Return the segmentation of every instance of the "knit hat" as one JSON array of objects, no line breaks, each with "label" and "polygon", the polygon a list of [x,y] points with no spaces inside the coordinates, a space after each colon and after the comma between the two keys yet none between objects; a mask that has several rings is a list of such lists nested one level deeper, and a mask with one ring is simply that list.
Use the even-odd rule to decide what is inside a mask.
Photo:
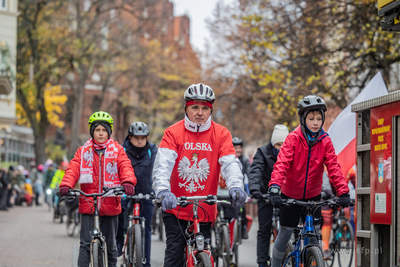
[{"label": "knit hat", "polygon": [[276,126],[275,124],[274,130],[271,137],[271,141],[272,145],[275,145],[277,143],[284,142],[286,137],[289,133],[287,126],[286,126],[282,124],[277,124]]},{"label": "knit hat", "polygon": [[94,135],[93,137],[94,132],[97,127],[97,126],[101,125],[107,130],[108,134],[108,138],[112,137],[111,136],[111,132],[112,134],[111,126],[107,123],[102,121],[100,122],[96,122],[91,125],[90,132],[91,137],[94,139]]}]

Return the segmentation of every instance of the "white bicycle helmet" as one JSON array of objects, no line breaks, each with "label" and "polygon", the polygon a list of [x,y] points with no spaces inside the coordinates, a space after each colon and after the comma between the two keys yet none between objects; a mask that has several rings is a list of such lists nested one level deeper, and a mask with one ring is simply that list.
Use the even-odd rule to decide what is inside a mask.
[{"label": "white bicycle helmet", "polygon": [[215,95],[211,87],[210,86],[200,83],[198,84],[193,84],[188,87],[184,94],[184,98],[186,102],[193,100],[202,100],[210,102],[211,104],[214,103],[215,99]]}]

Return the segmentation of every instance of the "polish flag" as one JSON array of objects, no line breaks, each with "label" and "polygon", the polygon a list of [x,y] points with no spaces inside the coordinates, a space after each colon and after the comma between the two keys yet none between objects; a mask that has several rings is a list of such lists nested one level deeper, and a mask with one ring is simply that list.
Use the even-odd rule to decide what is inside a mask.
[{"label": "polish flag", "polygon": [[348,172],[356,163],[356,113],[351,112],[351,105],[367,100],[388,94],[388,91],[380,72],[378,72],[374,77],[359,94],[336,118],[329,128],[328,133],[335,148],[335,151],[338,156],[338,160],[341,166],[344,177],[346,177]]}]

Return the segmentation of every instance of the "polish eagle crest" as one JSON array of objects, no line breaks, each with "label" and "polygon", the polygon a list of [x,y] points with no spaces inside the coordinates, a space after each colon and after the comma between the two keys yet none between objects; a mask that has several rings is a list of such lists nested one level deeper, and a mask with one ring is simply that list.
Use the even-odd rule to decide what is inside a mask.
[{"label": "polish eagle crest", "polygon": [[179,183],[180,188],[184,187],[186,191],[189,191],[190,193],[195,192],[199,189],[204,190],[205,185],[199,184],[207,180],[207,177],[210,172],[210,166],[208,162],[207,158],[201,159],[198,163],[198,158],[196,153],[192,155],[193,164],[191,166],[191,162],[186,156],[181,159],[178,166],[179,177],[185,181],[183,183]]},{"label": "polish eagle crest", "polygon": [[93,164],[93,151],[91,147],[85,152],[84,151],[83,157],[85,161],[86,161],[88,166],[92,166]]},{"label": "polish eagle crest", "polygon": [[117,162],[113,162],[115,161],[111,162],[113,163],[109,162],[107,163],[106,168],[106,172],[110,175],[110,179],[113,180],[116,178],[117,177],[115,177],[118,171],[117,166]]}]

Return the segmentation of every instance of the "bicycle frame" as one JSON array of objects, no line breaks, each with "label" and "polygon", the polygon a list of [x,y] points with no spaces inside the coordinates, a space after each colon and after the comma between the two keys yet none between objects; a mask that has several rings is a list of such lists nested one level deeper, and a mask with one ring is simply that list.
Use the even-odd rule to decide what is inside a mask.
[{"label": "bicycle frame", "polygon": [[295,267],[299,267],[301,263],[305,262],[305,254],[306,248],[311,246],[315,246],[315,244],[309,244],[309,239],[312,237],[317,237],[320,242],[321,237],[320,233],[319,235],[314,232],[313,217],[311,214],[307,214],[304,225],[300,228],[296,228],[293,230],[294,232],[296,243],[293,252],[289,254],[289,255],[282,266],[286,266],[287,263],[293,256],[295,260]]},{"label": "bicycle frame", "polygon": [[93,218],[94,222],[92,232],[91,230],[92,241],[90,245],[90,251],[91,265],[93,266],[94,259],[93,258],[93,244],[96,242],[100,242],[100,246],[102,251],[103,261],[106,264],[103,266],[107,267],[108,266],[107,247],[104,236],[102,234],[100,228],[100,217],[98,207],[97,205],[98,201],[97,197],[99,196],[94,195],[93,197],[94,211]]},{"label": "bicycle frame", "polygon": [[[193,199],[193,222],[188,224],[187,233],[188,237],[186,249],[186,267],[194,267],[197,262],[196,257],[197,254],[202,251],[207,253],[210,257],[211,262],[214,267],[214,260],[212,256],[211,251],[210,241],[205,239],[203,235],[200,231],[200,226],[198,214],[198,207],[199,199]],[[194,239],[190,238],[194,235]],[[188,196],[187,199],[191,199]],[[180,198],[181,200],[184,198]]]},{"label": "bicycle frame", "polygon": [[[103,237],[100,227],[100,217],[98,207],[98,198],[103,196],[113,191],[115,195],[121,195],[124,189],[123,187],[115,187],[113,188],[103,187],[104,192],[100,193],[88,194],[78,189],[71,189],[68,193],[70,197],[77,197],[76,192],[84,196],[93,198],[94,211],[93,216],[93,228],[91,231],[92,240],[90,244],[90,252],[91,266],[93,266],[94,262],[93,252],[94,244],[98,242],[100,243],[101,252],[102,260],[104,264],[103,266],[106,267],[108,266],[107,248],[104,235]],[[60,199],[63,200],[64,198]]]}]

